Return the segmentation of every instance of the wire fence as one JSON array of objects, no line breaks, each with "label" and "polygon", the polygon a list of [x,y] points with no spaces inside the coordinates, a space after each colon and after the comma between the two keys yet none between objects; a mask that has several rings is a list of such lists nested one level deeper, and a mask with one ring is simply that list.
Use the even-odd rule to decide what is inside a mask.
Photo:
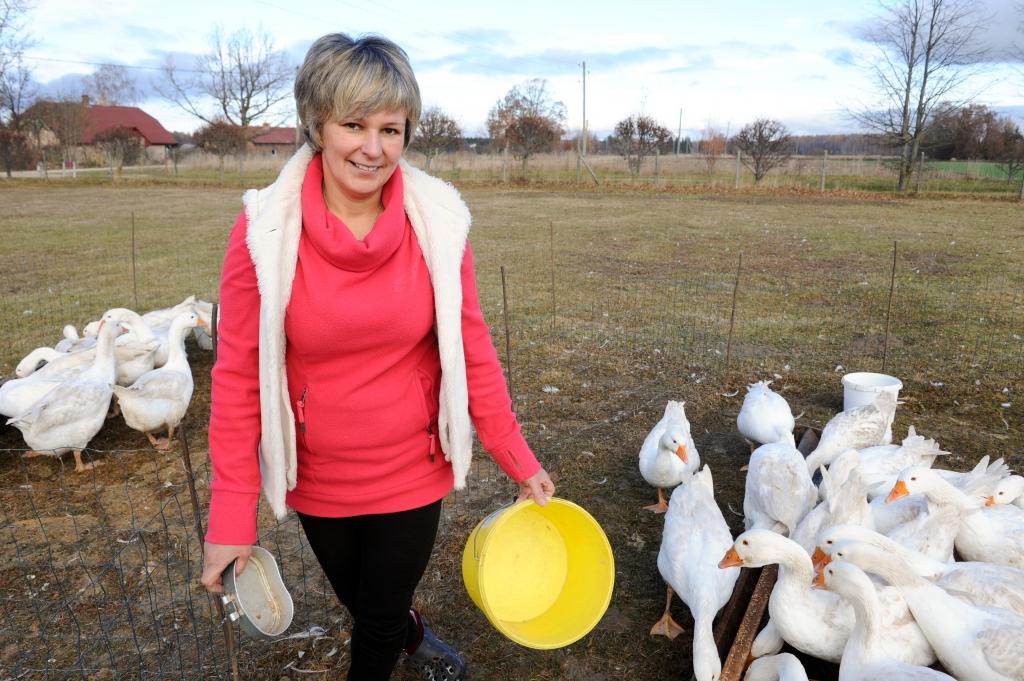
[{"label": "wire fence", "polygon": [[[720,393],[735,376],[745,381],[776,376],[813,383],[846,371],[883,369],[902,378],[909,394],[946,389],[951,400],[979,389],[1015,395],[1024,388],[1024,274],[1018,266],[956,273],[921,247],[899,246],[843,268],[800,251],[799,243],[773,267],[746,265],[738,253],[722,255],[729,267],[680,269],[671,251],[654,258],[600,255],[580,234],[563,235],[554,223],[547,232],[485,231],[474,243],[482,307],[512,382],[516,410],[532,443],[578,449],[589,447],[592,434],[614,439],[617,424],[639,410],[714,383]],[[165,452],[125,447],[129,430],[103,434],[86,454],[104,465],[80,475],[59,458],[26,459],[15,430],[0,432],[0,576],[4,617],[0,627],[0,679],[232,678],[232,663],[216,604],[201,587],[201,524],[205,519],[210,473],[203,446],[208,360],[195,353],[197,391],[186,432],[196,452],[192,467],[185,465],[180,448]],[[214,300],[223,240],[209,240],[176,249],[177,235],[150,228],[134,233],[127,214],[86,252],[77,253],[79,269],[52,268],[45,259],[8,259],[7,294],[0,303],[0,367],[9,376],[19,358],[37,345],[51,344],[62,322],[82,323],[117,305],[144,309],[176,303],[188,293]],[[323,673],[345,668],[349,623],[318,566],[293,515],[278,523],[261,507],[259,542],[276,555],[296,604],[296,619],[287,636],[273,644],[237,641],[237,660],[244,678],[276,678],[290,671]],[[452,558],[474,523],[508,499],[512,486],[491,460],[478,450],[467,491],[446,498],[435,559],[456,570]],[[1019,399],[987,406],[1007,425],[1010,447],[1021,445]],[[427,575],[418,598],[449,605],[450,578]]]}]

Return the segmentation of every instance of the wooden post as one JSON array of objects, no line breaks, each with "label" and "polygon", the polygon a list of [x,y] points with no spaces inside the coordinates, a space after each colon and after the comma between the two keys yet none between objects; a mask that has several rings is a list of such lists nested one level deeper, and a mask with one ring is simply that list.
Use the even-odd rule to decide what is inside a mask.
[{"label": "wooden post", "polygon": [[132,274],[133,286],[134,308],[135,312],[139,310],[139,304],[137,292],[136,254],[135,243],[135,215],[133,210],[131,213],[131,256]]},{"label": "wooden post", "polygon": [[891,309],[894,292],[894,287],[897,256],[897,242],[894,240],[893,251],[893,256],[891,274],[890,288],[886,313],[886,321],[884,338],[882,372],[885,373],[887,366],[887,357],[890,327]]},{"label": "wooden post", "polygon": [[730,322],[727,344],[726,356],[725,361],[726,369],[728,369],[730,364],[731,350],[731,343],[733,335],[738,289],[742,265],[742,252],[739,258],[732,299]]},{"label": "wooden post", "polygon": [[506,269],[503,264],[500,269],[501,274],[503,305],[503,314],[505,330],[506,350],[506,365],[508,377],[509,394],[514,407],[515,401],[515,394],[513,388],[513,370],[511,356],[510,331],[508,316],[507,283],[506,280]]},{"label": "wooden post", "polygon": [[821,169],[820,186],[819,191],[824,192],[825,191],[826,179],[826,169],[828,157],[828,151],[829,150],[825,149],[822,161]]},{"label": "wooden post", "polygon": [[557,310],[556,299],[555,268],[555,254],[554,233],[553,222],[549,222],[550,236],[550,262],[551,284],[552,308],[552,320],[551,327],[552,335],[554,335],[556,327]]},{"label": "wooden post", "polygon": [[923,172],[924,156],[924,151],[921,150],[918,163],[918,170],[916,180],[915,189],[915,193],[920,193],[921,181]]},{"label": "wooden post", "polygon": [[737,149],[736,154],[735,169],[735,173],[734,188],[738,189],[740,185],[741,161],[741,151]]},{"label": "wooden post", "polygon": [[653,180],[654,184],[658,184],[659,180],[660,163],[660,150],[656,148],[655,151],[654,179]]}]

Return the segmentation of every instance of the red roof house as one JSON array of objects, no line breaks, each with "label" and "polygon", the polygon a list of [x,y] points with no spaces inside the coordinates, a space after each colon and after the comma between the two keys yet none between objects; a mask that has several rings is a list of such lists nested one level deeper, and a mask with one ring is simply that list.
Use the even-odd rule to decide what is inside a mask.
[{"label": "red roof house", "polygon": [[251,140],[254,145],[268,144],[275,145],[294,145],[296,137],[296,129],[293,127],[273,127],[255,137]]},{"label": "red roof house", "polygon": [[93,105],[87,108],[87,119],[81,140],[83,144],[92,144],[96,135],[104,131],[121,126],[133,129],[145,140],[146,146],[164,145],[175,146],[177,142],[171,133],[166,130],[155,118],[136,107]]}]

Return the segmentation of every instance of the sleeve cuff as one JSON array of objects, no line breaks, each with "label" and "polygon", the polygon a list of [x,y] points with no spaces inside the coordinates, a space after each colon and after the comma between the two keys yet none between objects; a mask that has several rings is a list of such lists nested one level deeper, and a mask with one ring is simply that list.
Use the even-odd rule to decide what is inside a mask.
[{"label": "sleeve cuff", "polygon": [[533,453],[523,436],[518,432],[510,440],[489,451],[492,457],[508,476],[518,483],[531,477],[541,470],[541,465]]},{"label": "sleeve cuff", "polygon": [[211,495],[207,529],[205,540],[211,543],[231,545],[255,544],[257,539],[256,526],[256,516],[259,497],[259,493],[250,493],[212,490]]}]

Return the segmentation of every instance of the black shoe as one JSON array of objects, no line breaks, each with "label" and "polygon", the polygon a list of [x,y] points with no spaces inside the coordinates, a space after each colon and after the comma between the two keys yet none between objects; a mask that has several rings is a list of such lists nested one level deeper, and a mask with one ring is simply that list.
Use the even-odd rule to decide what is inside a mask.
[{"label": "black shoe", "polygon": [[411,608],[410,614],[416,626],[418,643],[412,650],[407,650],[406,664],[417,672],[427,681],[463,681],[468,679],[465,664],[456,650],[436,636],[419,613]]}]

